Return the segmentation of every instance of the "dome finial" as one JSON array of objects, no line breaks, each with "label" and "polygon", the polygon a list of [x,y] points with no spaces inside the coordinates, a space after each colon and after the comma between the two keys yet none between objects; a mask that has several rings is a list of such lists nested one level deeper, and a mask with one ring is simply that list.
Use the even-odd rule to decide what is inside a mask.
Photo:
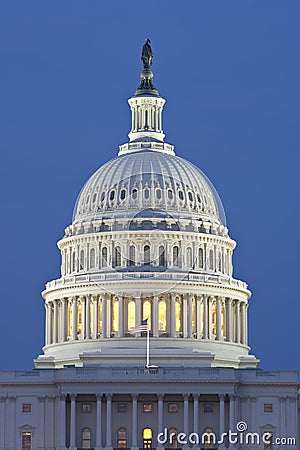
[{"label": "dome finial", "polygon": [[143,62],[144,69],[149,69],[152,64],[153,54],[153,52],[151,46],[150,47],[151,42],[149,38],[147,38],[145,43],[142,49],[141,61]]},{"label": "dome finial", "polygon": [[143,64],[143,69],[140,75],[141,82],[135,93],[135,96],[150,96],[148,95],[159,97],[159,93],[153,84],[153,74],[150,67],[152,64],[153,57],[153,53],[152,48],[150,44],[151,42],[149,38],[147,38],[145,43],[143,46],[141,56],[141,60]]}]

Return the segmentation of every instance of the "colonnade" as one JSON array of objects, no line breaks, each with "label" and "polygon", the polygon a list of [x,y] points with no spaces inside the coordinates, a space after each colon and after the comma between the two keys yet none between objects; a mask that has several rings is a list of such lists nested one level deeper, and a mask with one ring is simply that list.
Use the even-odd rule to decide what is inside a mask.
[{"label": "colonnade", "polygon": [[220,296],[185,294],[179,294],[175,292],[161,296],[154,295],[145,297],[138,295],[133,297],[125,295],[117,296],[109,293],[84,295],[61,298],[46,302],[46,345],[55,344],[61,342],[80,340],[132,337],[141,337],[140,333],[133,334],[131,330],[140,324],[142,320],[148,319],[151,336],[156,338],[163,337],[212,340],[233,342],[238,344],[247,345],[247,313],[248,303],[239,299]]}]

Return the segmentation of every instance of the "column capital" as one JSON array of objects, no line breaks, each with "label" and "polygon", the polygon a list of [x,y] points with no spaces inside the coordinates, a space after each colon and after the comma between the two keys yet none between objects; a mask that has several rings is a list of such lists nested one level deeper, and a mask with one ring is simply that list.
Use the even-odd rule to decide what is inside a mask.
[{"label": "column capital", "polygon": [[71,394],[70,395],[71,401],[75,401],[77,396],[77,394],[73,393]]},{"label": "column capital", "polygon": [[158,401],[159,400],[163,400],[164,394],[162,393],[161,393],[157,394]]},{"label": "column capital", "polygon": [[97,401],[101,401],[103,397],[103,394],[96,394],[96,397]]},{"label": "column capital", "polygon": [[184,401],[185,401],[189,400],[190,394],[186,393],[184,394],[183,395]]},{"label": "column capital", "polygon": [[236,395],[234,394],[230,394],[229,397],[230,401],[233,401],[231,402],[235,401],[236,397]]},{"label": "column capital", "polygon": [[105,396],[107,400],[111,400],[112,398],[112,394],[110,393],[106,393]]},{"label": "column capital", "polygon": [[218,394],[219,399],[224,401],[225,399],[225,394]]},{"label": "column capital", "polygon": [[[66,399],[66,394],[61,394],[59,397],[59,398],[61,401],[65,401]],[[52,399],[52,396],[49,396],[51,397],[47,397],[50,399]]]},{"label": "column capital", "polygon": [[131,393],[131,398],[134,400],[138,398],[138,394],[136,393],[132,394]]},{"label": "column capital", "polygon": [[192,394],[195,401],[198,400],[199,401],[200,394],[198,393],[194,393]]}]

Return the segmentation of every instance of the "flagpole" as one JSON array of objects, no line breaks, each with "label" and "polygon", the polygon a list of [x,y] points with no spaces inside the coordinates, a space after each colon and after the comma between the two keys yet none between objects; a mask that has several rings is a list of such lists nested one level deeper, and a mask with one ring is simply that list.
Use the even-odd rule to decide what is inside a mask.
[{"label": "flagpole", "polygon": [[146,348],[147,346],[146,357],[146,365],[147,369],[149,367],[150,359],[149,350],[150,352],[150,341],[149,328],[149,324],[147,324],[147,341]]}]

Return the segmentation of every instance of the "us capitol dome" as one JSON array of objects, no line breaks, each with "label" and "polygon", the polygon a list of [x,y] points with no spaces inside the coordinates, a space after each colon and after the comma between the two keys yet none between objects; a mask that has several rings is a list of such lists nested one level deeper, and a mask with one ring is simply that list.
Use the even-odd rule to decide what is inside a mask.
[{"label": "us capitol dome", "polygon": [[128,142],[120,146],[117,157],[106,163],[93,174],[83,187],[76,202],[72,222],[65,230],[65,234],[58,244],[61,255],[61,278],[47,282],[43,295],[46,311],[46,340],[43,352],[35,361],[36,368],[61,368],[67,366],[123,366],[125,358],[128,366],[140,366],[145,364],[146,335],[139,327],[146,320],[149,327],[151,364],[159,367],[180,366],[255,368],[259,361],[249,353],[247,323],[248,302],[251,294],[246,283],[233,277],[232,256],[236,243],[229,236],[222,204],[215,189],[204,173],[191,163],[175,154],[174,146],[165,142],[162,124],[162,113],[165,102],[153,84],[152,51],[148,40],[142,50],[143,69],[140,76],[140,85],[129,100],[132,116],[131,129]]}]

